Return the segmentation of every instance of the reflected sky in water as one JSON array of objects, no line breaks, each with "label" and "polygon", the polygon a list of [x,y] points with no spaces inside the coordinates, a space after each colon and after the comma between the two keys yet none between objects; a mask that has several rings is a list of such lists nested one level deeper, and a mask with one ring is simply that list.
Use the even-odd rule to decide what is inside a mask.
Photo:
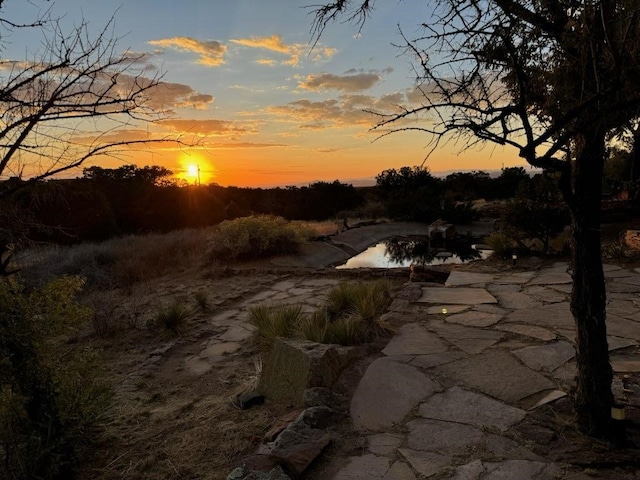
[{"label": "reflected sky in water", "polygon": [[397,268],[408,267],[413,264],[428,265],[443,265],[464,263],[466,261],[478,259],[486,259],[494,252],[490,250],[483,250],[475,251],[478,254],[472,256],[476,258],[469,258],[468,252],[462,258],[455,254],[443,258],[439,256],[437,252],[433,252],[431,256],[425,256],[422,251],[417,257],[397,255],[390,251],[389,242],[384,242],[373,245],[361,253],[349,259],[346,263],[336,267],[338,269],[371,268]]}]

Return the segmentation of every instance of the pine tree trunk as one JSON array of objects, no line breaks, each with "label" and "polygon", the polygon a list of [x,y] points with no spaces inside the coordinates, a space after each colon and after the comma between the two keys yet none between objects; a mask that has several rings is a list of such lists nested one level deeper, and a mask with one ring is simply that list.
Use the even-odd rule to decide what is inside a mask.
[{"label": "pine tree trunk", "polygon": [[601,256],[600,222],[601,182],[605,150],[605,132],[596,131],[587,132],[577,141],[573,177],[573,199],[571,206],[573,241],[573,284],[571,307],[576,327],[576,346],[577,374],[574,400],[579,428],[587,434],[599,437],[609,437],[611,428],[611,409],[613,398],[611,390],[612,372],[609,360],[606,332],[606,291]]}]

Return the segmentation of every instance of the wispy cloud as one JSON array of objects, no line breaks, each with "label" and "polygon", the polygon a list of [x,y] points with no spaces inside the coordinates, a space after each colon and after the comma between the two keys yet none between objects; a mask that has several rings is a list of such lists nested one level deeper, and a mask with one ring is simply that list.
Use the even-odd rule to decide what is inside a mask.
[{"label": "wispy cloud", "polygon": [[339,90],[347,92],[355,92],[369,89],[381,80],[380,74],[376,73],[361,73],[346,75],[339,75],[327,73],[320,74],[311,74],[299,80],[298,88],[314,91],[329,90]]},{"label": "wispy cloud", "polygon": [[[283,64],[293,66],[297,66],[304,51],[308,48],[308,44],[298,43],[286,44],[280,35],[273,35],[264,37],[254,37],[239,39],[231,39],[230,42],[245,47],[263,49],[287,56],[288,57],[280,62]],[[327,59],[334,55],[337,49],[327,47],[319,47],[312,52],[311,60],[318,61]],[[262,59],[259,63],[270,64],[265,62],[266,59]]]},{"label": "wispy cloud", "polygon": [[199,40],[189,37],[174,37],[170,38],[148,41],[149,44],[163,49],[170,48],[180,51],[184,51],[197,54],[198,58],[197,63],[212,67],[219,66],[225,63],[224,57],[227,50],[227,46],[220,42],[215,40],[209,40],[205,41]]},{"label": "wispy cloud", "polygon": [[383,112],[396,111],[403,102],[404,95],[399,92],[377,97],[359,94],[353,95],[343,95],[335,99],[329,99],[322,101],[311,101],[307,99],[296,100],[285,105],[267,107],[266,112],[282,121],[299,123],[299,129],[312,130],[318,130],[330,128],[343,128],[356,126],[368,128],[374,126],[378,117],[370,112],[375,111]]},{"label": "wispy cloud", "polygon": [[255,125],[248,122],[241,124],[236,122],[214,119],[199,120],[197,119],[169,119],[156,122],[160,125],[181,133],[189,133],[201,136],[216,136],[231,135],[250,134],[257,133],[257,129]]}]

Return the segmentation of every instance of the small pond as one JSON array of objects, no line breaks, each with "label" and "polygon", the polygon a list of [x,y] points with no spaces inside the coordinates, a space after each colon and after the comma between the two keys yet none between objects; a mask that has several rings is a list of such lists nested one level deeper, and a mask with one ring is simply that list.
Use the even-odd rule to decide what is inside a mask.
[{"label": "small pond", "polygon": [[414,264],[426,266],[466,263],[470,261],[486,259],[494,252],[486,245],[471,243],[467,238],[445,240],[441,239],[437,241],[421,238],[404,238],[398,239],[394,238],[374,245],[361,253],[351,258],[345,263],[335,268],[339,269],[372,268],[397,268],[408,267]]}]

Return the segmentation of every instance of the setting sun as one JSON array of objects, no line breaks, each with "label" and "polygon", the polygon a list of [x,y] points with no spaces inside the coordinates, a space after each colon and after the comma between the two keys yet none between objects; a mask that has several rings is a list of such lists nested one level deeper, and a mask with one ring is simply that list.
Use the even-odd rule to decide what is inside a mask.
[{"label": "setting sun", "polygon": [[190,177],[194,178],[194,179],[198,177],[199,173],[199,169],[198,165],[191,164],[187,166],[187,175]]}]

